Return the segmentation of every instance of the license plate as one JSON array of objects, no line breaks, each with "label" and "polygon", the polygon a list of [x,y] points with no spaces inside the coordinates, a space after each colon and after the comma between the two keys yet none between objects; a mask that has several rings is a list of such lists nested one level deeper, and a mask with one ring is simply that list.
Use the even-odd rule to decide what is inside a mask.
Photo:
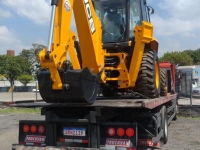
[{"label": "license plate", "polygon": [[63,131],[63,135],[72,136],[86,136],[85,129],[86,128],[64,128]]}]

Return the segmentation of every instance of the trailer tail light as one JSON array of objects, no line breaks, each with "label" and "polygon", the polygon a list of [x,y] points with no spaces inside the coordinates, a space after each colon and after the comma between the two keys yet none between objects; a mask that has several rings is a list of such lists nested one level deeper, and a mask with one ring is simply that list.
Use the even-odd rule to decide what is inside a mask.
[{"label": "trailer tail light", "polygon": [[45,127],[43,126],[39,126],[38,129],[38,133],[43,134],[45,131]]},{"label": "trailer tail light", "polygon": [[31,125],[30,130],[32,133],[36,133],[37,129],[38,128],[34,125]]},{"label": "trailer tail light", "polygon": [[134,129],[130,128],[126,129],[126,136],[131,137],[133,137],[135,133]]},{"label": "trailer tail light", "polygon": [[108,128],[107,132],[109,136],[114,136],[116,131],[115,130],[115,129],[111,127],[112,128]]},{"label": "trailer tail light", "polygon": [[28,125],[24,125],[23,128],[23,132],[27,133],[28,131],[29,133],[29,126]]},{"label": "trailer tail light", "polygon": [[122,128],[118,128],[117,131],[117,135],[121,137],[124,136],[125,132],[126,131]]}]

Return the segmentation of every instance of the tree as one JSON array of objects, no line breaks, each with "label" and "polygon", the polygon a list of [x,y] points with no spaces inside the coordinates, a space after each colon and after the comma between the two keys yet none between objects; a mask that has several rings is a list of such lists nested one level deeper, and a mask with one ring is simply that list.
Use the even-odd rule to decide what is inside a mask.
[{"label": "tree", "polygon": [[30,71],[32,75],[36,73],[37,67],[35,67],[40,65],[40,64],[38,56],[39,52],[45,48],[47,48],[43,45],[37,44],[32,44],[33,47],[29,49],[23,49],[21,53],[19,55],[24,58],[27,62],[28,63],[29,63],[31,67],[30,66]]},{"label": "tree", "polygon": [[0,55],[0,74],[5,76],[4,77],[10,82],[11,87],[15,86],[14,85],[14,81],[17,80],[18,77],[22,74],[28,74],[29,66],[30,68],[29,64],[27,64],[24,58],[19,56]]},{"label": "tree", "polygon": [[15,62],[18,63],[21,70],[21,74],[25,74],[32,75],[32,72],[30,71],[31,65],[31,63],[22,57],[20,56],[15,56]]},{"label": "tree", "polygon": [[1,63],[0,70],[0,74],[3,74],[6,79],[10,82],[11,86],[15,85],[14,84],[14,80],[18,79],[17,78],[21,73],[20,65],[17,63],[15,57],[13,57],[6,55],[1,55],[0,58],[0,65]]},{"label": "tree", "polygon": [[200,49],[194,50],[190,50],[192,49],[188,50],[185,50],[183,51],[189,55],[189,56],[193,58],[194,65],[199,65],[200,63]]},{"label": "tree", "polygon": [[30,65],[29,71],[28,69],[28,74],[32,74],[33,70],[34,70],[32,64],[32,60],[33,56],[30,50],[23,49],[21,53],[18,55],[24,58],[24,60],[28,65],[29,67]]},{"label": "tree", "polygon": [[32,75],[23,74],[19,76],[18,79],[24,86],[25,89],[27,85],[27,84],[31,82],[30,81],[33,79]]},{"label": "tree", "polygon": [[168,61],[175,64],[179,64],[179,66],[192,65],[193,65],[193,61],[192,57],[191,57],[185,52],[168,52],[166,53],[158,60],[163,61]]}]

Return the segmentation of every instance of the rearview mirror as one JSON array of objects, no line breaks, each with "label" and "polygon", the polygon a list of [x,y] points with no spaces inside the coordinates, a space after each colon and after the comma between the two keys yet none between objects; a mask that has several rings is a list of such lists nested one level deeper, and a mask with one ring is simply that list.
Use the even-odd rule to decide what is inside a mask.
[{"label": "rearview mirror", "polygon": [[154,8],[150,6],[147,6],[147,7],[149,14],[154,14]]}]

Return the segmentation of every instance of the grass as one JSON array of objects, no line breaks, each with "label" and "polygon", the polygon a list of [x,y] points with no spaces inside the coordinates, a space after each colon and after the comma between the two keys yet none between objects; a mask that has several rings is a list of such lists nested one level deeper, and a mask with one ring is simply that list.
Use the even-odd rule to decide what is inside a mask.
[{"label": "grass", "polygon": [[187,113],[189,114],[178,114],[177,117],[180,118],[184,118],[193,119],[200,120],[200,116],[198,115],[194,115],[191,113],[192,114]]},{"label": "grass", "polygon": [[7,107],[3,109],[0,109],[0,114],[13,113],[23,113],[34,114],[42,112],[41,111],[41,109],[39,108],[17,108],[11,107]]},{"label": "grass", "polygon": [[179,115],[181,114],[177,115],[178,118],[182,118],[191,119],[200,120],[200,116],[194,116],[189,114],[185,115],[181,115],[183,114]]}]

